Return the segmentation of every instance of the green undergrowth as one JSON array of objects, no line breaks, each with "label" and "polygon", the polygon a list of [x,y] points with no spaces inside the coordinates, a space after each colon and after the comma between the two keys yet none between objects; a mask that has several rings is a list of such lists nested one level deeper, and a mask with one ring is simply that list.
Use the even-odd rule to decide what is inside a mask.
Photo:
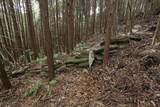
[{"label": "green undergrowth", "polygon": [[75,52],[80,52],[84,50],[88,45],[88,44],[84,42],[80,42],[82,43],[77,44],[75,48],[74,49]]},{"label": "green undergrowth", "polygon": [[[47,56],[40,54],[38,58],[34,60],[31,61],[34,63],[41,63],[39,64],[44,63],[45,63],[47,59]],[[57,53],[53,54],[54,61],[55,60],[59,60],[59,58],[63,55],[65,54],[63,53]]]},{"label": "green undergrowth", "polygon": [[0,104],[3,104],[4,103],[4,99],[2,98],[0,98]]},{"label": "green undergrowth", "polygon": [[40,88],[41,81],[39,80],[37,80],[30,89],[25,92],[22,96],[25,97],[29,97],[33,96],[33,97],[37,95]]},{"label": "green undergrowth", "polygon": [[92,70],[84,69],[81,71],[85,73],[90,73],[91,71]]},{"label": "green undergrowth", "polygon": [[59,80],[56,78],[52,80],[49,82],[49,86],[48,84],[47,87],[48,95],[50,96],[53,90],[53,87],[57,84]]}]

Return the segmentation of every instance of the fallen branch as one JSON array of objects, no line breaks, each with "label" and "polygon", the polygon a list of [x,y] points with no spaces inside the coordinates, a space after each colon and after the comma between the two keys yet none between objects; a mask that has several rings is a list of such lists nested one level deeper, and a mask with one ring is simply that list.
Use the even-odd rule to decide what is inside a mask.
[{"label": "fallen branch", "polygon": [[12,78],[19,77],[17,76],[25,74],[30,67],[31,66],[28,66],[24,67],[17,71],[12,72],[10,75]]}]

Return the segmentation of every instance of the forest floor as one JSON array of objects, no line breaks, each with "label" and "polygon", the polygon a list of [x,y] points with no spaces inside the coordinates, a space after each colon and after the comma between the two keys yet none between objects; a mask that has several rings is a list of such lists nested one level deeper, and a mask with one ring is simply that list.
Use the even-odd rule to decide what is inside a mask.
[{"label": "forest floor", "polygon": [[[153,35],[153,32],[147,32],[143,29],[146,29],[148,25],[143,25],[145,26],[141,26],[140,31],[135,30],[134,35],[141,37],[143,41],[137,42],[130,42],[129,46],[124,49],[119,51],[117,55],[110,58],[110,64],[107,69],[103,69],[102,65],[94,65],[91,72],[83,72],[85,68],[79,68],[72,66],[67,68],[66,72],[57,73],[56,76],[57,80],[53,81],[53,86],[50,85],[45,78],[45,76],[41,74],[31,73],[30,72],[37,69],[41,69],[41,64],[34,65],[28,69],[28,72],[23,75],[19,76],[15,78],[10,78],[13,85],[12,89],[6,91],[0,88],[0,106],[3,107],[160,107],[160,65],[154,62],[158,59],[152,60],[154,59],[149,60],[147,56],[143,57],[138,56],[137,53],[141,52],[144,50],[152,48],[151,43]],[[37,80],[41,80],[37,95],[33,96],[24,96],[24,93],[33,86]],[[103,35],[96,35],[88,41],[90,45],[89,48],[96,46],[100,39],[99,38],[103,39]],[[160,49],[160,46],[155,47]]]}]

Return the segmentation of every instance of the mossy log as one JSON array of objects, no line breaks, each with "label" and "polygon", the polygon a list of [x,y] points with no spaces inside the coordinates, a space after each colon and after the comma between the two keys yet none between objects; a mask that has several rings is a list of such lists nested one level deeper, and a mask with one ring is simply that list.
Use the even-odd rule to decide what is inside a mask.
[{"label": "mossy log", "polygon": [[96,56],[96,60],[99,61],[103,61],[103,56]]},{"label": "mossy log", "polygon": [[[114,53],[119,49],[122,49],[127,47],[129,45],[125,44],[120,45],[114,44],[116,45],[110,45],[110,54]],[[104,47],[102,47],[94,50],[95,54],[102,54],[104,51]],[[116,51],[114,51],[115,49]]]},{"label": "mossy log", "polygon": [[[127,47],[130,40],[136,41],[140,41],[141,40],[140,38],[132,37],[125,36],[125,37],[111,39],[110,51],[109,54],[112,55],[113,55],[118,52],[119,49],[122,49]],[[80,67],[85,67],[89,66],[88,61],[89,63],[88,55],[89,57],[89,52],[82,52],[79,56],[75,56],[75,58],[70,60],[65,61],[64,64],[69,64],[67,65],[71,64],[72,66],[72,64]],[[100,48],[94,50],[95,58],[95,60],[96,58],[95,63],[102,63],[103,59],[103,57],[104,47],[100,47]],[[104,44],[103,42],[101,45]]]},{"label": "mossy log", "polygon": [[83,58],[88,58],[89,53],[90,52],[85,51],[81,52],[78,56],[77,54],[74,58],[76,59]]},{"label": "mossy log", "polygon": [[[141,41],[141,38],[137,37],[134,37],[124,36],[122,37],[117,38],[113,38],[110,40],[110,44],[113,44],[111,45],[115,44],[119,45],[120,44],[128,44],[130,40],[131,41]],[[102,41],[100,44],[100,46],[104,46],[105,42],[106,41]]]},{"label": "mossy log", "polygon": [[150,56],[148,55],[153,56],[158,56],[160,53],[160,51],[156,49],[147,49],[149,50],[145,50],[143,51],[138,53],[138,56],[144,57],[145,56]]},{"label": "mossy log", "polygon": [[26,73],[30,67],[31,66],[27,66],[25,67],[20,69],[20,70],[12,72],[9,76],[12,76],[10,77],[15,78]]},{"label": "mossy log", "polygon": [[[89,65],[87,64],[89,60],[88,57],[87,53],[88,54],[86,51],[85,56],[83,56],[84,54],[81,55],[77,57],[77,56],[73,59],[65,61],[64,64],[73,64],[77,65],[81,67],[82,65],[82,67],[87,66]],[[129,45],[110,45],[110,50],[109,54],[112,55],[116,53],[118,53],[116,52],[120,49],[122,49],[128,46]],[[96,57],[98,56],[99,57],[95,59],[97,60],[95,61],[102,61],[103,60],[103,56],[104,48],[103,47],[101,48],[96,49],[95,48],[94,53]]]},{"label": "mossy log", "polygon": [[[113,38],[110,40],[110,44],[118,44],[116,45],[121,44],[128,44],[129,42],[129,41],[128,37],[120,37],[118,38]],[[100,46],[104,46],[105,42],[106,41],[102,41],[100,44]]]},{"label": "mossy log", "polygon": [[88,58],[81,58],[79,59],[74,59],[68,60],[63,63],[67,64],[77,64],[84,63],[89,61]]},{"label": "mossy log", "polygon": [[[80,58],[76,59],[77,58],[69,60],[68,60],[63,63],[68,65],[71,64],[72,66],[72,64],[77,66],[78,67],[88,67],[89,65],[89,61],[88,57],[84,58]],[[98,54],[100,53],[96,54],[95,58],[96,56],[95,60],[95,63],[99,64],[102,63],[103,59],[103,54]],[[118,51],[116,50],[111,51],[109,52],[111,53],[113,53],[109,55],[111,55],[115,53]]]},{"label": "mossy log", "polygon": [[84,68],[89,67],[89,63],[87,62],[83,63],[81,63],[77,65],[77,67]]},{"label": "mossy log", "polygon": [[129,40],[133,41],[137,41],[137,42],[142,40],[142,38],[136,37],[129,37]]}]

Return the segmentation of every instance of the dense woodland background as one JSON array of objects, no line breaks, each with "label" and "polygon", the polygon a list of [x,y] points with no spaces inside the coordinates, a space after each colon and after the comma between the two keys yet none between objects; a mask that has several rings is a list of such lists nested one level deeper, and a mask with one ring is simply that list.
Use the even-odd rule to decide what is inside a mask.
[{"label": "dense woodland background", "polygon": [[[133,27],[134,29],[134,25],[146,23],[151,23],[151,25],[156,25],[155,31],[151,41],[153,45],[159,41],[160,37],[159,33],[160,29],[160,19],[158,16],[160,13],[160,0],[0,0],[0,77],[3,83],[3,86],[7,89],[12,87],[12,86],[7,75],[10,75],[16,69],[24,66],[30,63],[33,63],[41,59],[45,59],[48,66],[48,78],[51,80],[57,76],[55,76],[56,64],[56,56],[71,55],[78,48],[85,44],[87,41],[96,36],[99,35],[97,39],[104,35],[105,44],[104,49],[103,65],[104,69],[109,63],[109,54],[110,42],[111,38],[116,37],[121,32],[130,35],[134,34]],[[154,23],[155,19],[158,23]]]}]

